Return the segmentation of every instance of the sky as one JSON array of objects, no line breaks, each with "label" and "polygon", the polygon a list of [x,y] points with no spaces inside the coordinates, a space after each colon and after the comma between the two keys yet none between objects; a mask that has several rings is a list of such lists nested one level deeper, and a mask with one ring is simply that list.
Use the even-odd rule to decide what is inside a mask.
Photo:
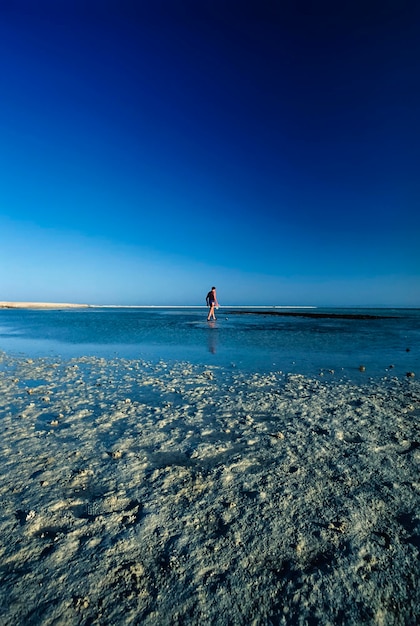
[{"label": "sky", "polygon": [[223,0],[85,1],[0,0],[0,300],[69,302],[130,305],[202,305],[211,286],[216,285],[220,305],[420,306],[420,4],[413,0],[314,1],[304,0]]}]

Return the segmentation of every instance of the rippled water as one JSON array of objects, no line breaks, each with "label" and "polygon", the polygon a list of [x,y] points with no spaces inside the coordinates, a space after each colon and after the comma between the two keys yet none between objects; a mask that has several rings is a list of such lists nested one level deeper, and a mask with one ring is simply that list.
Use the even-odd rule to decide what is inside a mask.
[{"label": "rippled water", "polygon": [[[317,309],[310,312],[333,314],[379,315],[382,319],[352,319],[272,316],[253,313],[244,315],[233,309],[219,309],[216,323],[206,322],[206,309],[145,309],[91,308],[89,309],[53,311],[0,310],[0,348],[10,353],[32,356],[53,356],[72,357],[92,355],[110,357],[138,358],[149,360],[184,360],[205,365],[218,365],[250,371],[270,372],[278,370],[312,375],[339,376],[358,381],[365,376],[403,376],[409,371],[420,373],[420,309]],[[363,374],[359,372],[360,364],[367,368]]]}]

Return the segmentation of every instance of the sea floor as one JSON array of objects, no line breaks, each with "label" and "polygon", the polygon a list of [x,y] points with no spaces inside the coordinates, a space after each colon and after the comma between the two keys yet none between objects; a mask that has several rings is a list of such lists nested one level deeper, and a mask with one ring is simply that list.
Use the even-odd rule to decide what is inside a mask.
[{"label": "sea floor", "polygon": [[89,358],[66,359],[31,359],[0,354],[1,433],[0,522],[0,621],[3,626],[51,624],[85,625],[89,624],[202,625],[353,624],[410,625],[419,620],[420,474],[420,384],[415,378],[397,377],[357,384],[273,372],[255,375],[186,363],[153,363],[141,360]]}]

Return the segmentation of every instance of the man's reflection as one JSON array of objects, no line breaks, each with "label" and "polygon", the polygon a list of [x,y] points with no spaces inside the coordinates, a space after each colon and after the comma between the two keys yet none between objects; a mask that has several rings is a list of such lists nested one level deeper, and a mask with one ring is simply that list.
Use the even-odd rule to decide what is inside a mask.
[{"label": "man's reflection", "polygon": [[217,337],[216,322],[213,320],[209,321],[208,322],[209,329],[208,336],[208,348],[210,353],[214,354],[216,353],[217,343]]}]

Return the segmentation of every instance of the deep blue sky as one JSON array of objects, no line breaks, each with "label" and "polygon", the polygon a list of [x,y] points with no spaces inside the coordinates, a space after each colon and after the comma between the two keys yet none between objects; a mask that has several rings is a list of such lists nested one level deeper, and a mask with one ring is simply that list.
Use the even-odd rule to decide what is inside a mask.
[{"label": "deep blue sky", "polygon": [[0,2],[0,125],[0,300],[77,301],[108,304],[203,304],[208,289],[215,283],[221,304],[382,305],[420,306],[420,3],[411,0],[291,1],[147,1]]}]

